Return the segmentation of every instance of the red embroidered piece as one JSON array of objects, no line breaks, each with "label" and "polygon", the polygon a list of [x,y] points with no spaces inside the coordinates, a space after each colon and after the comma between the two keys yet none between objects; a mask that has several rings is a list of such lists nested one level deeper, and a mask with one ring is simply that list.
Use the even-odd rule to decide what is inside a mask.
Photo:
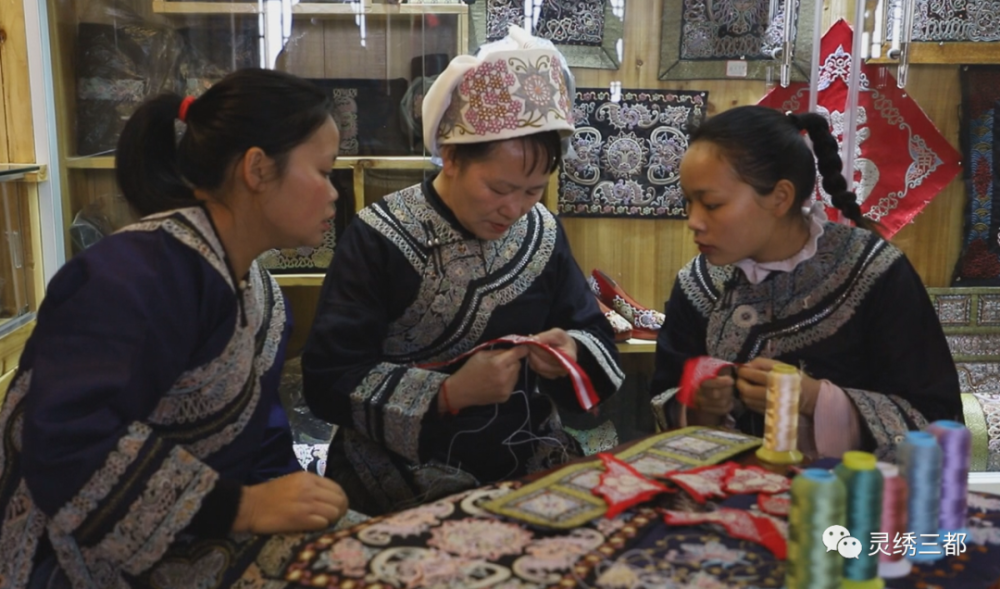
[{"label": "red embroidered piece", "polygon": [[588,410],[592,408],[598,403],[599,399],[588,376],[578,364],[559,349],[536,341],[529,337],[517,335],[510,335],[483,343],[455,358],[447,361],[429,363],[417,365],[418,368],[432,369],[443,367],[460,361],[469,357],[479,351],[498,344],[531,345],[542,349],[552,354],[566,370],[570,378],[579,403],[583,409]]},{"label": "red embroidered piece", "polygon": [[704,381],[718,377],[724,369],[737,366],[733,363],[708,356],[692,357],[686,361],[681,380],[679,391],[676,397],[679,402],[689,408],[693,408],[698,389]]},{"label": "red embroidered piece", "polygon": [[606,471],[600,475],[600,484],[592,489],[592,493],[605,499],[608,505],[606,518],[613,518],[628,508],[648,500],[657,494],[674,491],[670,488],[644,477],[628,464],[607,453],[601,453],[597,456],[603,461]]},{"label": "red embroidered piece", "polygon": [[759,494],[757,501],[758,507],[765,513],[780,517],[787,517],[790,512],[790,496],[782,494],[777,495]]},{"label": "red embroidered piece", "polygon": [[787,543],[780,531],[768,517],[756,516],[744,510],[728,508],[723,508],[716,511],[699,513],[691,512],[666,511],[664,519],[668,525],[687,526],[706,524],[718,524],[725,528],[730,536],[750,541],[762,545],[774,554],[777,559],[785,560],[787,553]]},{"label": "red embroidered piece", "polygon": [[[875,66],[862,65],[857,112],[857,146],[853,174],[858,201],[863,215],[882,223],[887,239],[912,220],[961,170],[961,156],[942,135],[906,91],[897,87],[896,81],[890,73]],[[841,19],[830,28],[821,41],[821,65],[818,90],[818,111],[830,119],[835,136],[842,145],[847,117],[848,85],[852,64],[852,28]],[[787,88],[775,87],[759,104],[785,111],[804,113],[808,107],[808,84],[796,83]],[[840,217],[838,209],[833,208],[829,196],[820,190],[818,194],[826,204],[828,217],[835,220]]]},{"label": "red embroidered piece", "polygon": [[786,477],[766,470],[757,466],[734,468],[725,482],[724,489],[728,494],[744,494],[759,493],[774,494],[790,491],[790,480]]},{"label": "red embroidered piece", "polygon": [[703,503],[710,497],[725,497],[724,482],[729,476],[732,469],[737,466],[733,463],[726,463],[718,465],[709,465],[681,472],[666,474],[667,479],[681,487],[699,503]]}]

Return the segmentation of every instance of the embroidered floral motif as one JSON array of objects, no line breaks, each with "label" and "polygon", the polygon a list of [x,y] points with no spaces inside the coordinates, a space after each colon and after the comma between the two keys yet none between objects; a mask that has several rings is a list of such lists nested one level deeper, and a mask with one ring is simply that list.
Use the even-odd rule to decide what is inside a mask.
[{"label": "embroidered floral motif", "polygon": [[334,88],[331,95],[333,104],[332,110],[334,119],[337,123],[340,134],[339,155],[358,155],[360,144],[358,134],[358,109],[357,102],[358,90],[354,88]]},{"label": "embroidered floral motif", "polygon": [[[776,26],[772,27],[768,11],[770,4],[763,0],[725,0],[721,2],[706,2],[702,0],[683,0],[681,48],[681,58],[686,59],[770,59],[767,49],[774,44],[769,39],[783,38],[784,14],[773,14]],[[791,26],[796,27],[798,14],[796,1],[796,12]]]},{"label": "embroidered floral motif", "polygon": [[603,342],[589,332],[580,330],[568,330],[568,334],[579,344],[583,345],[597,361],[605,373],[609,378],[615,389],[619,388],[624,380],[625,375]]},{"label": "embroidered floral motif", "polygon": [[265,252],[258,259],[258,263],[263,267],[269,270],[289,270],[293,269],[306,270],[326,269],[332,261],[335,248],[336,236],[336,231],[332,228],[323,233],[323,242],[316,248],[306,246],[290,249],[272,249]]},{"label": "embroidered floral motif", "polygon": [[601,46],[603,40],[605,4],[607,0],[543,0],[540,9],[540,14],[534,30],[534,35],[562,44],[567,44]]},{"label": "embroidered floral motif", "polygon": [[427,545],[465,558],[494,560],[503,555],[521,553],[532,539],[532,534],[518,525],[496,521],[468,518],[460,520],[449,520],[431,530],[431,536]]},{"label": "embroidered floral motif", "polygon": [[467,135],[479,137],[506,138],[517,136],[514,132],[524,130],[523,134],[558,124],[572,125],[572,114],[566,96],[567,91],[561,61],[547,52],[539,50],[533,53],[529,50],[526,57],[506,57],[506,53],[500,52],[466,72],[461,81],[453,90],[450,104],[443,116],[438,131],[438,140],[443,144]]},{"label": "embroidered floral motif", "polygon": [[859,414],[866,423],[868,430],[876,441],[876,447],[874,454],[881,460],[891,462],[895,459],[895,446],[904,440],[906,433],[910,429],[903,411],[894,401],[899,397],[846,388],[844,390],[855,404]]},{"label": "embroidered floral motif", "polygon": [[665,515],[666,523],[679,526],[694,525],[705,523],[715,523],[723,526],[732,537],[751,541],[767,547],[779,559],[784,559],[786,554],[786,540],[777,529],[769,518],[754,515],[745,510],[726,508],[722,508],[715,511],[699,513],[692,513],[672,511],[667,511]]},{"label": "embroidered floral motif", "polygon": [[329,549],[321,552],[317,558],[316,565],[332,571],[337,571],[348,577],[359,578],[365,576],[368,561],[379,552],[375,549],[369,548],[356,539],[348,537],[335,542]]},{"label": "embroidered floral motif", "polygon": [[[912,40],[926,42],[991,42],[1000,41],[1000,30],[997,26],[996,14],[1000,14],[1000,2],[987,0],[916,0],[914,8],[914,18],[912,32]],[[895,23],[894,19],[886,19],[886,39],[893,39]],[[889,0],[887,14],[894,14],[893,10],[901,10],[901,0]]]},{"label": "embroidered floral motif", "polygon": [[703,120],[707,94],[703,92],[643,90],[624,91],[615,101],[607,89],[577,89],[575,112],[577,118],[575,131],[571,140],[576,156],[564,159],[560,177],[559,212],[564,215],[595,216],[683,217],[684,203],[678,186],[680,160],[687,147],[689,127]]},{"label": "embroidered floral motif", "polygon": [[790,482],[788,478],[755,466],[741,467],[733,469],[729,476],[725,481],[724,490],[731,494],[749,494],[754,493],[773,494],[786,492],[790,490]]},{"label": "embroidered floral motif", "polygon": [[955,325],[968,325],[971,319],[971,295],[940,295],[935,298],[935,305],[937,314],[942,326]]},{"label": "embroidered floral motif", "polygon": [[643,502],[658,494],[671,491],[668,487],[647,479],[626,463],[609,454],[602,453],[598,455],[604,464],[606,472],[601,474],[601,483],[591,491],[605,498],[608,503],[607,518],[612,518],[624,510]]},{"label": "embroidered floral motif", "polygon": [[488,587],[506,578],[510,571],[499,565],[453,556],[438,550],[419,548],[400,547],[387,549],[374,558],[370,564],[373,575],[378,579],[388,583],[392,586],[415,587],[462,587],[479,586]]},{"label": "embroidered floral motif", "polygon": [[419,536],[453,513],[455,508],[452,501],[439,501],[434,503],[405,510],[380,520],[358,533],[358,538],[367,544],[384,546],[389,544],[393,537]]},{"label": "embroidered floral motif", "polygon": [[524,26],[524,2],[516,0],[485,0],[487,8],[486,21],[486,41],[496,41],[505,37],[508,33],[509,25]]},{"label": "embroidered floral motif", "polygon": [[710,497],[725,497],[724,481],[729,478],[734,465],[730,463],[725,464],[704,466],[683,472],[670,473],[666,478],[681,487],[699,503],[703,503]]},{"label": "embroidered floral motif", "polygon": [[785,518],[789,515],[791,502],[790,495],[786,494],[769,495],[767,494],[759,494],[757,504],[761,511],[767,514]]}]

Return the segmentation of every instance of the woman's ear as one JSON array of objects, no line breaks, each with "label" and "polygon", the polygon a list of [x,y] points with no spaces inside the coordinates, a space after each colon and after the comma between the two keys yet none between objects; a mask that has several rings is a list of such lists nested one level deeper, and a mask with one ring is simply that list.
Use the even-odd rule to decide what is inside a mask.
[{"label": "woman's ear", "polygon": [[442,164],[442,174],[450,178],[454,177],[458,174],[459,168],[459,163],[455,157],[455,146],[448,144],[450,145],[444,145],[440,148]]},{"label": "woman's ear", "polygon": [[251,191],[256,192],[263,191],[266,185],[272,178],[274,171],[274,161],[261,149],[257,147],[253,147],[247,150],[239,164],[240,168],[239,173],[245,184]]},{"label": "woman's ear", "polygon": [[795,204],[796,191],[794,185],[789,179],[781,179],[775,186],[771,194],[774,199],[774,205],[773,212],[777,218],[784,217]]}]

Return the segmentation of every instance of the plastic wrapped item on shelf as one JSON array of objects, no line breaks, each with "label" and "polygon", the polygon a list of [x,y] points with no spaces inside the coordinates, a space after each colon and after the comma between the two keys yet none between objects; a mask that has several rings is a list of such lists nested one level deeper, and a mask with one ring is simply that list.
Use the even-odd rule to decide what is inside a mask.
[{"label": "plastic wrapped item on shelf", "polygon": [[105,236],[113,232],[113,228],[111,222],[105,214],[101,200],[87,204],[76,214],[69,230],[74,254],[79,253],[95,244]]},{"label": "plastic wrapped item on shelf", "polygon": [[76,150],[78,155],[92,155],[114,150],[121,130],[131,114],[146,98],[163,92],[176,90],[175,73],[181,47],[180,37],[171,27],[149,20],[145,20],[132,13],[109,4],[90,13],[97,15],[101,22],[81,22],[78,27],[76,46],[77,77],[76,82],[77,134]]},{"label": "plastic wrapped item on shelf", "polygon": [[423,153],[422,138],[423,134],[422,125],[422,108],[423,98],[428,90],[440,74],[447,66],[450,60],[447,54],[439,53],[415,57],[411,62],[411,83],[401,100],[400,108],[401,128],[414,153]]},{"label": "plastic wrapped item on shelf", "polygon": [[183,47],[178,65],[179,85],[181,94],[198,97],[213,84],[231,72],[240,69],[260,66],[259,47],[259,30],[256,18],[248,19],[227,20],[223,23],[208,23],[202,26],[194,26],[178,29],[178,33],[183,41]]},{"label": "plastic wrapped item on shelf", "polygon": [[399,107],[407,87],[407,81],[403,78],[386,80],[370,79],[312,79],[311,81],[330,94],[333,99],[334,115],[341,133],[340,156],[366,155],[371,156],[396,155],[410,154],[410,149],[400,128]]}]

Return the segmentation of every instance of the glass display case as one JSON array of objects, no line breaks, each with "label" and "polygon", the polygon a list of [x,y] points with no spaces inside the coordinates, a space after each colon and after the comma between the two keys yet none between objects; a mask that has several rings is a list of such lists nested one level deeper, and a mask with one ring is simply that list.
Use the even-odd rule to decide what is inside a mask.
[{"label": "glass display case", "polygon": [[336,242],[336,236],[357,210],[394,190],[419,181],[432,166],[423,148],[420,109],[423,93],[452,58],[468,49],[468,6],[456,1],[421,2],[323,1],[262,0],[258,2],[161,0],[54,0],[50,4],[59,141],[64,179],[63,211],[66,222],[68,257],[136,218],[116,187],[114,151],[119,133],[133,110],[146,98],[167,91],[196,96],[229,72],[244,67],[278,68],[311,80],[330,94],[341,135],[340,156],[333,176],[341,193],[337,225],[322,248],[272,252],[263,260],[285,285],[319,284]]},{"label": "glass display case", "polygon": [[34,165],[0,164],[0,229],[3,233],[3,243],[0,252],[0,337],[9,333],[32,319],[36,308],[34,267],[35,263],[32,242],[33,227],[30,197],[26,182],[36,180],[41,167]]}]

